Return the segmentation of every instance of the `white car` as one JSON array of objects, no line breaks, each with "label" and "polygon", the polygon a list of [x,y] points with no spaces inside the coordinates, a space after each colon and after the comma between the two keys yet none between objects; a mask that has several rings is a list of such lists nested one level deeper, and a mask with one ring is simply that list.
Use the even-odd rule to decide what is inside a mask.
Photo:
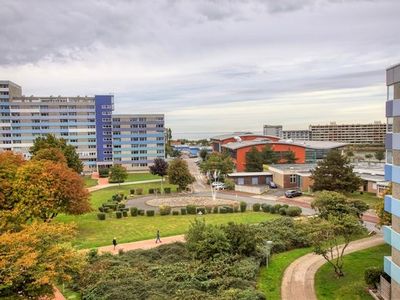
[{"label": "white car", "polygon": [[213,187],[218,190],[222,190],[225,189],[225,184],[221,182],[214,182],[212,183],[212,187]]}]

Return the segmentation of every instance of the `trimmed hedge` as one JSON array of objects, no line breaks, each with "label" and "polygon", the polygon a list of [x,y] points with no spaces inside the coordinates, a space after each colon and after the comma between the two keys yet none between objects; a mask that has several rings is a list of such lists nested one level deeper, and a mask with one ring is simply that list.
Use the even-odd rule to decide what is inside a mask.
[{"label": "trimmed hedge", "polygon": [[186,206],[187,214],[192,214],[192,215],[196,214],[196,206],[194,205],[188,205]]},{"label": "trimmed hedge", "polygon": [[159,211],[161,216],[168,215],[172,214],[171,213],[171,207],[166,205],[162,205],[160,206],[159,207]]},{"label": "trimmed hedge", "polygon": [[213,207],[211,206],[206,206],[206,211],[208,214],[212,213]]},{"label": "trimmed hedge", "polygon": [[239,212],[239,206],[235,205],[234,207],[233,205],[233,212],[235,213]]},{"label": "trimmed hedge", "polygon": [[146,210],[146,215],[149,216],[154,216],[155,215],[155,211],[153,210]]},{"label": "trimmed hedge", "polygon": [[138,215],[140,216],[144,216],[145,212],[143,209],[139,209],[138,211]]},{"label": "trimmed hedge", "polygon": [[179,215],[179,211],[172,211],[172,215]]},{"label": "trimmed hedge", "polygon": [[199,214],[201,211],[201,214],[206,214],[206,209],[203,207],[199,207],[197,208],[196,209],[196,214]]},{"label": "trimmed hedge", "polygon": [[155,189],[153,188],[149,188],[148,191],[149,194],[154,194],[155,193]]},{"label": "trimmed hedge", "polygon": [[221,214],[225,214],[229,212],[227,211],[226,207],[220,207],[219,210],[220,215]]},{"label": "trimmed hedge", "polygon": [[260,211],[260,204],[259,203],[255,203],[252,205],[253,211],[258,212]]},{"label": "trimmed hedge", "polygon": [[170,187],[166,187],[165,189],[164,187],[164,193],[166,194],[170,194],[171,192],[171,188]]},{"label": "trimmed hedge", "polygon": [[377,284],[380,283],[380,276],[384,273],[382,268],[374,267],[370,267],[366,269],[364,273],[364,279],[367,285],[372,288],[377,288]]},{"label": "trimmed hedge", "polygon": [[264,202],[261,206],[262,211],[265,212],[270,212],[271,208],[271,205],[265,203]]},{"label": "trimmed hedge", "polygon": [[115,214],[116,214],[116,218],[118,219],[122,218],[122,212],[120,211],[116,211]]},{"label": "trimmed hedge", "polygon": [[138,209],[136,207],[132,207],[131,206],[130,211],[131,216],[137,216],[138,214]]},{"label": "trimmed hedge", "polygon": [[142,195],[143,193],[143,188],[136,188],[135,190],[135,194],[138,195]]},{"label": "trimmed hedge", "polygon": [[187,214],[187,210],[188,209],[184,208],[179,209],[181,210],[181,215],[186,215]]},{"label": "trimmed hedge", "polygon": [[216,205],[213,209],[213,213],[218,213],[219,211],[219,207],[217,206]]},{"label": "trimmed hedge", "polygon": [[245,212],[247,208],[247,203],[243,201],[241,201],[240,204],[240,210],[241,212]]},{"label": "trimmed hedge", "polygon": [[135,194],[135,189],[130,189],[130,194],[133,195]]},{"label": "trimmed hedge", "polygon": [[291,217],[293,217],[300,216],[302,212],[302,209],[300,207],[296,206],[289,206],[286,210],[286,214]]},{"label": "trimmed hedge", "polygon": [[122,210],[123,217],[127,217],[128,216],[128,212],[124,210],[123,212]]},{"label": "trimmed hedge", "polygon": [[287,208],[283,207],[282,206],[279,210],[279,214],[284,216],[285,215],[287,214]]},{"label": "trimmed hedge", "polygon": [[105,220],[106,218],[106,214],[102,212],[97,214],[97,218],[100,220]]}]

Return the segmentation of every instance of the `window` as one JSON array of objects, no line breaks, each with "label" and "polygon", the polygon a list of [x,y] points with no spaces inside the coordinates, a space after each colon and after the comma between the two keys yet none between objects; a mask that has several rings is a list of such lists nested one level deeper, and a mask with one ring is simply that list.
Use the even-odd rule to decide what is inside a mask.
[{"label": "window", "polygon": [[394,85],[391,85],[387,87],[387,100],[393,100],[394,98]]},{"label": "window", "polygon": [[258,185],[258,177],[252,177],[252,185]]},{"label": "window", "polygon": [[290,175],[290,183],[296,183],[297,182],[296,177],[298,177],[294,174]]},{"label": "window", "polygon": [[387,117],[387,132],[389,133],[393,132],[393,117],[389,117],[388,119]]}]

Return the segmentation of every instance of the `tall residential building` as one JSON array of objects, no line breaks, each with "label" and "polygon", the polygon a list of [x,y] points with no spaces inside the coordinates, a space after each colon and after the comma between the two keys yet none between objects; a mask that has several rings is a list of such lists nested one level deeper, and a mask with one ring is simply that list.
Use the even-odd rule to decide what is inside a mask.
[{"label": "tall residential building", "polygon": [[282,129],[283,129],[282,125],[264,125],[263,128],[263,135],[272,136],[282,137]]},{"label": "tall residential building", "polygon": [[368,124],[337,124],[334,122],[328,125],[310,125],[309,129],[311,132],[312,140],[317,141],[332,141],[353,144],[381,145],[383,145],[385,141],[386,128],[386,124],[382,123],[380,121]]},{"label": "tall residential building", "polygon": [[283,129],[282,134],[283,139],[300,140],[304,141],[308,141],[312,140],[311,131],[309,130],[284,130]]},{"label": "tall residential building", "polygon": [[392,195],[385,196],[385,210],[392,214],[392,226],[384,226],[384,233],[385,241],[392,246],[392,250],[391,257],[384,257],[384,269],[387,274],[391,276],[391,299],[400,299],[400,64],[395,66],[388,68],[386,72],[387,97],[386,108],[386,115],[388,123],[388,132],[386,136],[386,148],[387,150],[385,170],[385,180],[392,181]]},{"label": "tall residential building", "polygon": [[[80,158],[84,162],[84,172],[96,171],[98,167],[109,166],[116,163],[126,166],[129,170],[142,169],[151,164],[155,157],[164,157],[164,115],[156,115],[159,119],[156,124],[154,115],[123,115],[123,119],[130,120],[128,125],[113,121],[114,95],[97,95],[93,97],[72,97],[54,96],[46,97],[22,96],[21,87],[9,81],[0,81],[0,150],[10,150],[21,153],[29,159],[29,149],[33,144],[35,138],[51,133],[60,138],[64,138],[68,143],[74,146]],[[135,162],[137,156],[134,150],[128,152],[124,151],[123,157],[114,154],[115,148],[122,147],[118,138],[125,141],[128,137],[130,148],[137,148],[146,146],[144,150],[149,152],[141,156],[142,160]],[[120,134],[114,145],[115,132]],[[146,121],[138,123],[138,119]],[[121,124],[123,129],[128,129],[121,132]],[[139,130],[135,127],[141,126]]]}]

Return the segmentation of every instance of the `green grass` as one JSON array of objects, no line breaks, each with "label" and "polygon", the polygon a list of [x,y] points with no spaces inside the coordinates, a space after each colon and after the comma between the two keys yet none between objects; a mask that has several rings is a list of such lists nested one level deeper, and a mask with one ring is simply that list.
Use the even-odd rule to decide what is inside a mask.
[{"label": "green grass", "polygon": [[81,296],[79,292],[76,292],[69,288],[70,287],[64,286],[64,288],[62,284],[58,284],[57,287],[64,297],[68,300],[80,300],[81,298]]},{"label": "green grass", "polygon": [[152,173],[128,173],[128,178],[124,181],[127,182],[131,182],[148,180],[161,179],[161,177],[156,175],[150,174]]},{"label": "green grass", "polygon": [[97,179],[92,179],[91,176],[83,176],[84,184],[85,182],[85,187],[89,187],[96,186],[97,184]]},{"label": "green grass", "polygon": [[346,255],[344,259],[344,270],[345,276],[340,278],[336,277],[331,266],[326,263],[317,271],[315,279],[315,287],[318,299],[331,300],[337,300],[341,299],[352,300],[356,300],[373,299],[366,289],[366,285],[364,281],[364,272],[367,267],[383,267],[383,256],[390,255],[390,245],[381,245],[379,246],[370,248],[365,250],[359,251]]},{"label": "green grass", "polygon": [[[77,224],[78,234],[73,243],[77,248],[81,249],[109,245],[115,236],[120,244],[121,243],[136,241],[154,238],[158,228],[163,236],[169,236],[183,234],[187,232],[190,222],[199,217],[191,215],[177,216],[161,216],[157,215],[153,217],[142,216],[134,217],[130,216],[122,219],[108,218],[104,221],[99,221],[96,216],[98,212],[98,207],[103,203],[110,199],[113,194],[123,192],[126,196],[131,188],[143,188],[147,194],[149,188],[159,187],[159,183],[150,183],[148,184],[117,186],[96,191],[91,194],[91,201],[94,211],[90,213],[78,216],[66,215],[62,214],[56,217],[56,222],[71,223]],[[210,224],[220,224],[230,222],[245,223],[249,224],[262,222],[280,216],[268,214],[261,212],[247,212],[245,213],[223,214],[212,214],[200,216]],[[163,185],[170,187],[176,191],[176,186],[168,184]]]},{"label": "green grass", "polygon": [[377,197],[375,193],[371,193],[363,192],[363,194],[362,194],[359,192],[355,192],[353,193],[349,193],[345,195],[350,199],[355,200],[360,200],[366,203],[370,206],[371,209],[374,209],[377,204],[381,201],[383,201],[381,199]]},{"label": "green grass", "polygon": [[269,264],[269,268],[263,267],[260,270],[258,281],[257,285],[258,289],[264,293],[267,299],[272,300],[276,299],[277,300],[281,299],[281,285],[284,272],[289,265],[298,258],[313,251],[311,248],[301,248],[273,255],[271,260]]}]

